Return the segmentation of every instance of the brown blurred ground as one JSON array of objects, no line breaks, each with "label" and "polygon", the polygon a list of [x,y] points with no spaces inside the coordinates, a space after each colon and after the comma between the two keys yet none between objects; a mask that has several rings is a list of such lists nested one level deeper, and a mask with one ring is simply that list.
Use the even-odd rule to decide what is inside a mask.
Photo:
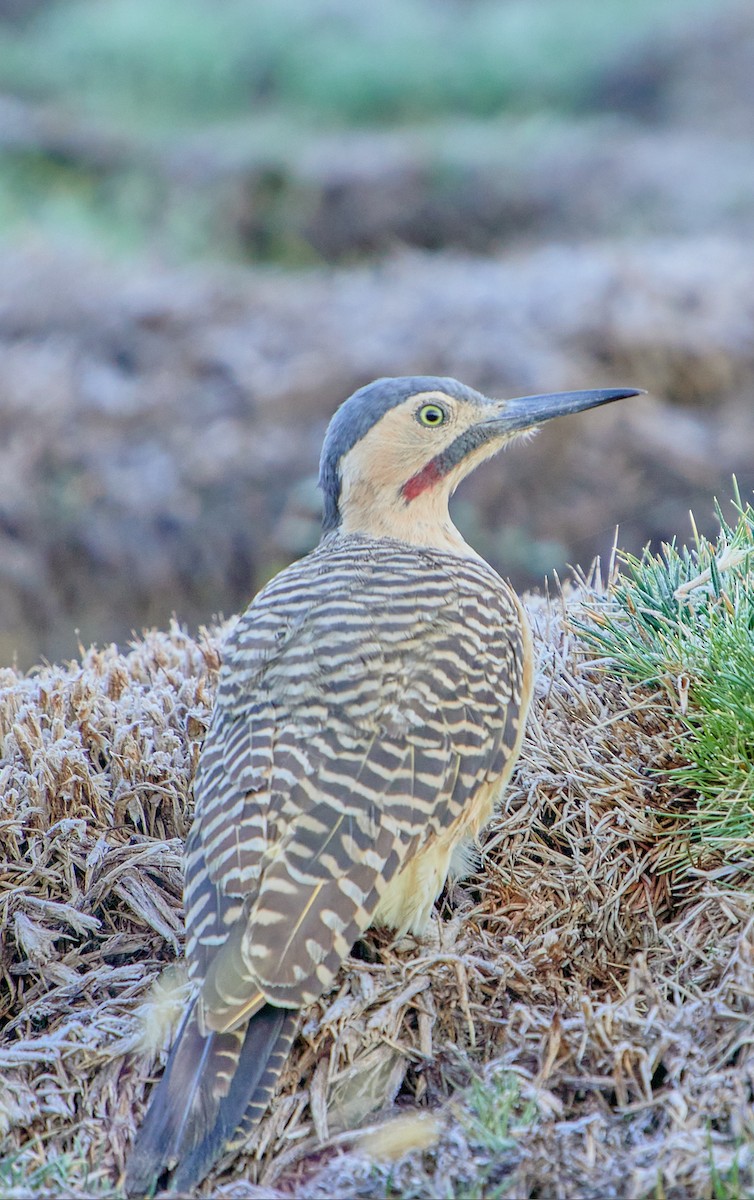
[{"label": "brown blurred ground", "polygon": [[0,270],[0,606],[4,659],[74,654],[76,627],[84,641],[122,639],[146,623],[164,624],[173,610],[190,624],[244,604],[266,574],[311,545],[317,537],[318,506],[315,479],[320,440],[330,412],[352,389],[383,373],[449,373],[497,395],[623,383],[647,388],[650,396],[564,422],[509,450],[466,485],[455,506],[459,522],[484,553],[519,585],[537,584],[546,570],[608,553],[618,522],[621,544],[636,550],[647,540],[687,533],[690,506],[702,527],[712,524],[711,496],[729,497],[732,471],[746,490],[754,486],[752,383],[754,376],[754,253],[744,244],[719,240],[698,241],[692,258],[683,240],[624,245],[555,246],[515,257],[484,260],[403,252],[375,267],[313,272],[293,279],[272,273],[217,275],[112,269],[44,255],[6,255]]},{"label": "brown blurred ground", "polygon": [[[729,498],[734,471],[745,493],[754,486],[754,250],[754,162],[748,118],[754,55],[754,14],[736,4],[651,46],[633,46],[606,71],[593,102],[603,113],[543,127],[524,119],[396,131],[351,132],[244,153],[215,141],[178,143],[162,164],[169,207],[171,190],[210,189],[236,240],[256,259],[274,247],[298,247],[311,269],[121,266],[44,245],[0,251],[0,661],[72,656],[78,641],[126,640],[133,629],[166,622],[172,612],[190,624],[239,609],[268,574],[315,543],[318,523],[317,457],[327,418],[348,392],[380,374],[449,373],[496,396],[587,386],[635,385],[651,395],[559,424],[489,465],[465,486],[454,511],[465,534],[518,586],[539,586],[546,571],[609,553],[616,524],[627,549],[689,532],[689,507],[702,530],[713,527],[712,497]],[[64,115],[28,111],[9,99],[5,135],[45,143],[60,155],[94,154],[102,171],[136,150],[66,125]]]}]

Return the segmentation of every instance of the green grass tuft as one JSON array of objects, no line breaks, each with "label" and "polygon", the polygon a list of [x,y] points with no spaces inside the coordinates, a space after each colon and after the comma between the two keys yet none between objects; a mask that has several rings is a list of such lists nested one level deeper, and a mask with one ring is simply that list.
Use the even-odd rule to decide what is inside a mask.
[{"label": "green grass tuft", "polygon": [[498,1073],[487,1079],[475,1079],[468,1089],[466,1111],[463,1119],[470,1142],[496,1155],[501,1155],[511,1150],[516,1144],[515,1129],[531,1125],[536,1115],[536,1104],[532,1101],[522,1102],[517,1076],[506,1073]]},{"label": "green grass tuft", "polygon": [[516,1134],[534,1123],[538,1108],[533,1100],[523,1102],[517,1077],[507,1072],[499,1071],[473,1081],[465,1093],[465,1101],[461,1119],[466,1136],[478,1159],[478,1177],[470,1191],[462,1185],[453,1188],[453,1200],[472,1200],[480,1195],[486,1200],[500,1200],[509,1195],[511,1183],[510,1176],[517,1144]]},{"label": "green grass tuft", "polygon": [[16,1198],[54,1196],[86,1197],[113,1196],[111,1181],[102,1173],[94,1174],[90,1173],[87,1155],[81,1146],[77,1145],[71,1153],[51,1154],[47,1160],[36,1165],[30,1165],[28,1152],[20,1151],[0,1159],[0,1196]]},{"label": "green grass tuft", "polygon": [[579,634],[616,669],[637,683],[665,689],[688,735],[682,746],[687,763],[669,772],[675,783],[698,797],[692,816],[692,838],[711,848],[735,850],[754,843],[754,509],[748,504],[744,506],[734,480],[736,521],[729,523],[716,503],[720,532],[714,543],[700,537],[694,527],[694,546],[664,545],[660,554],[620,555],[621,572],[611,584],[613,606],[591,613],[589,623],[579,623]]}]

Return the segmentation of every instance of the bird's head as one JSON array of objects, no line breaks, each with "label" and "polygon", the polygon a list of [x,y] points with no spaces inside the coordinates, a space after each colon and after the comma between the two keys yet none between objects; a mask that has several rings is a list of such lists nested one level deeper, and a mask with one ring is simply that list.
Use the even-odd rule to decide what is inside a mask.
[{"label": "bird's head", "polygon": [[457,535],[449,521],[447,501],[463,477],[515,437],[549,420],[641,393],[633,388],[558,393],[506,400],[492,400],[451,378],[417,376],[379,379],[354,393],[336,411],[327,430],[320,463],[320,484],[324,498],[324,531],[355,532],[394,537],[419,544],[445,545]]}]

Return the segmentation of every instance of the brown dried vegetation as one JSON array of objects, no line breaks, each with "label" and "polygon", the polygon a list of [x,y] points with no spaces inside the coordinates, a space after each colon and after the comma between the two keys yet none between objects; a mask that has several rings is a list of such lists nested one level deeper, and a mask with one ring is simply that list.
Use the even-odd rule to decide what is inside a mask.
[{"label": "brown dried vegetation", "polygon": [[[435,1196],[704,1197],[732,1173],[751,1184],[754,1128],[754,897],[716,884],[712,872],[673,873],[681,838],[672,814],[682,801],[655,771],[680,761],[680,738],[665,696],[630,687],[589,663],[567,619],[583,605],[584,588],[552,603],[530,598],[539,668],[537,697],[521,764],[471,877],[447,889],[428,940],[394,945],[372,933],[343,968],[337,987],[303,1015],[301,1034],[278,1093],[249,1153],[215,1173],[201,1194],[225,1197]],[[0,1107],[4,1195],[99,1195],[112,1193],[186,993],[181,968],[181,845],[190,819],[192,775],[212,701],[222,630],[214,629],[193,640],[177,627],[148,634],[127,651],[89,650],[79,662],[26,675],[0,671],[0,933],[2,953]],[[54,1161],[67,1164],[63,1177],[39,1171]]]}]

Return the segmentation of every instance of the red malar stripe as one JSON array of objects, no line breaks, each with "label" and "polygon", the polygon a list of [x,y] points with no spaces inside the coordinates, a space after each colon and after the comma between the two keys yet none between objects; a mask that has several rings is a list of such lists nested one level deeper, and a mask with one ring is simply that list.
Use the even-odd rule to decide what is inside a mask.
[{"label": "red malar stripe", "polygon": [[401,493],[407,503],[412,501],[424,491],[435,484],[444,476],[438,458],[431,460],[416,474],[409,479],[402,487]]}]

